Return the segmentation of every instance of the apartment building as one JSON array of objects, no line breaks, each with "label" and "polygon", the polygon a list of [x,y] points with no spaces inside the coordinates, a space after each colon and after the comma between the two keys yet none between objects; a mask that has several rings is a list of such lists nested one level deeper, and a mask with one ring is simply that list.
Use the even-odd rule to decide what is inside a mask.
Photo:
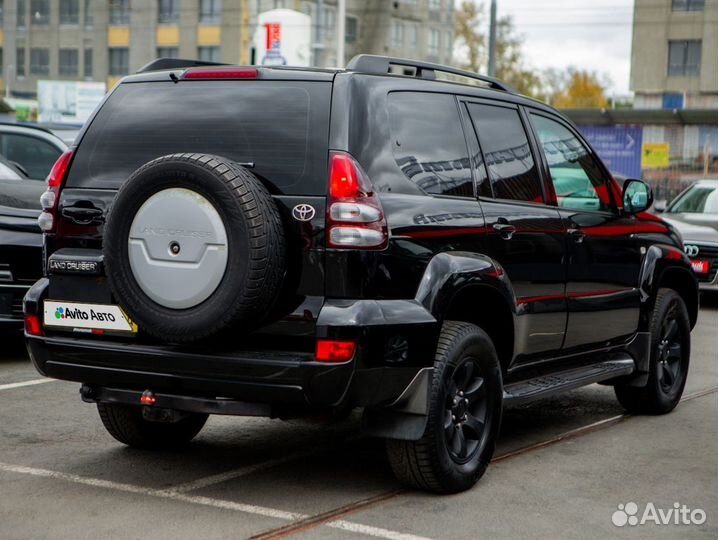
[{"label": "apartment building", "polygon": [[635,93],[634,108],[674,109],[693,108],[718,108],[718,0],[635,0],[631,68],[631,88]]},{"label": "apartment building", "polygon": [[[337,0],[0,0],[0,90],[13,97],[31,98],[35,96],[38,80],[86,80],[106,82],[109,89],[120,78],[157,57],[181,57],[233,63],[249,63],[252,57],[251,40],[257,13],[276,8],[296,9],[312,16],[313,64],[320,66],[336,65]],[[405,56],[443,62],[450,61],[453,44],[453,0],[347,0],[346,53],[348,58],[359,52]]]}]

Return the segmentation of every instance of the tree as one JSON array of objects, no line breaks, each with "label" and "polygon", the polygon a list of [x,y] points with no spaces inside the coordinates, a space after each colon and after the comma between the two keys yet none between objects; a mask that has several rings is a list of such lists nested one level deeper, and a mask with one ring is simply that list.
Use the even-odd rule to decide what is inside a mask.
[{"label": "tree", "polygon": [[568,79],[563,90],[557,93],[549,102],[554,106],[558,108],[602,108],[607,106],[608,104],[605,94],[606,83],[601,81],[599,77],[596,73],[571,67],[568,71]]},{"label": "tree", "polygon": [[[455,62],[463,68],[475,72],[485,72],[488,62],[488,54],[487,39],[481,28],[486,26],[487,17],[484,4],[478,4],[470,0],[464,0],[457,11],[455,21],[456,50],[461,58],[456,58]],[[529,95],[536,95],[540,88],[538,76],[532,70],[525,66],[522,51],[522,37],[517,35],[511,18],[506,16],[498,19],[497,24],[496,57],[497,77],[513,87],[521,93]]]}]

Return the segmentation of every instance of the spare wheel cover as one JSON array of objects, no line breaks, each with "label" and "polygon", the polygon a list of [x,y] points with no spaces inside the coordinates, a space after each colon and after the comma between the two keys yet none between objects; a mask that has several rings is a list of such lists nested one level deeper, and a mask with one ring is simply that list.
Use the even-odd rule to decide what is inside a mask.
[{"label": "spare wheel cover", "polygon": [[210,201],[195,191],[185,188],[169,188],[156,192],[143,203],[135,215],[130,228],[128,239],[128,256],[132,273],[138,285],[146,295],[159,305],[172,309],[187,309],[198,305],[207,299],[218,287],[226,271],[228,258],[228,241],[225,227],[219,214]]}]

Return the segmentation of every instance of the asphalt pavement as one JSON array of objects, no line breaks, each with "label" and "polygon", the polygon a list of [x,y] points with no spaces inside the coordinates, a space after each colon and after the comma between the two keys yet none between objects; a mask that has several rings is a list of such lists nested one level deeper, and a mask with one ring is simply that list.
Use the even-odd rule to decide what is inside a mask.
[{"label": "asphalt pavement", "polygon": [[[85,539],[201,539],[282,538],[422,540],[548,538],[552,539],[641,538],[718,538],[718,299],[705,299],[693,337],[691,365],[684,401],[670,415],[655,417],[625,416],[609,387],[594,385],[533,404],[507,409],[495,461],[475,488],[459,495],[439,496],[405,490],[393,479],[380,441],[358,435],[358,414],[335,425],[321,420],[286,421],[250,418],[211,417],[206,427],[187,449],[177,452],[149,452],[125,448],[105,433],[94,406],[80,402],[77,384],[42,379],[32,368],[18,336],[0,336],[0,540]],[[675,524],[675,514],[688,516],[689,524]]]}]

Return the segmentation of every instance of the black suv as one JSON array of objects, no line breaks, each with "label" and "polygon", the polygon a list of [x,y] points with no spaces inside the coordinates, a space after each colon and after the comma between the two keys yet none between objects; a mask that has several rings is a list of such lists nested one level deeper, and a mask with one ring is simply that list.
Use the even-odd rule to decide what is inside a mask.
[{"label": "black suv", "polygon": [[619,402],[630,412],[656,414],[673,410],[682,395],[689,362],[690,336],[698,311],[697,282],[677,234],[663,221],[643,211],[651,205],[651,190],[639,180],[626,180],[622,191],[575,127],[552,108],[518,95],[500,81],[439,65],[362,54],[344,70],[224,66],[163,59],[124,79],[111,93],[49,176],[40,223],[45,232],[46,274],[25,296],[27,346],[37,369],[46,376],[80,382],[82,399],[96,403],[105,428],[120,442],[138,447],[165,447],[189,442],[212,414],[290,417],[363,408],[363,432],[388,439],[388,456],[399,479],[412,486],[444,493],[470,488],[484,472],[494,451],[504,403],[523,403],[594,382],[614,385]]}]

